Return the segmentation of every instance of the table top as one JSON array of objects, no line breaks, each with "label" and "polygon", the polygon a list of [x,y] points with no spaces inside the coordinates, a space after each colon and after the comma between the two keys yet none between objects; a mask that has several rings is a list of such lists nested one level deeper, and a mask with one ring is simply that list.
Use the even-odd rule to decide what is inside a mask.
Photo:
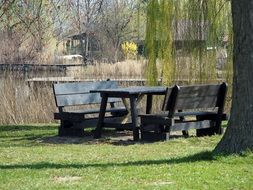
[{"label": "table top", "polygon": [[92,90],[89,92],[96,93],[105,93],[109,95],[129,95],[146,94],[164,94],[166,91],[167,87],[163,86],[132,86],[130,87],[119,88],[107,89],[102,89]]}]

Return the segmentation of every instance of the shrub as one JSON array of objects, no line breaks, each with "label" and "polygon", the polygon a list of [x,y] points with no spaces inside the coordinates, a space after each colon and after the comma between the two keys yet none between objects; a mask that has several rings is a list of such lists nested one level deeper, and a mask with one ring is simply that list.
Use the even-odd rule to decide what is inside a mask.
[{"label": "shrub", "polygon": [[137,47],[136,43],[132,42],[124,42],[121,46],[122,49],[126,59],[132,59],[136,57],[137,51]]}]

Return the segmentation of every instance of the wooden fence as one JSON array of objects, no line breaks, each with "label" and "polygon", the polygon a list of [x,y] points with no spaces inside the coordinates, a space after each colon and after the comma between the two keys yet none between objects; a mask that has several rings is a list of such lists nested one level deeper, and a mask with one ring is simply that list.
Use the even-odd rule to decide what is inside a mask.
[{"label": "wooden fence", "polygon": [[44,71],[47,72],[55,72],[62,73],[63,76],[65,76],[68,68],[77,67],[81,67],[86,66],[83,64],[0,64],[0,71],[3,72],[18,72],[19,75],[24,78],[27,79],[33,76],[33,73],[38,72]]}]

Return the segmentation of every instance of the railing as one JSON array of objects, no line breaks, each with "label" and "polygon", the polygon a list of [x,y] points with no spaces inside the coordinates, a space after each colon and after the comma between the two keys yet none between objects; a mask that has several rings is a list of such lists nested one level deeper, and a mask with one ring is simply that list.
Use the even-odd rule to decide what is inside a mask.
[{"label": "railing", "polygon": [[[43,84],[44,85],[51,85],[52,83],[69,82],[88,82],[103,81],[108,79],[104,78],[106,79],[84,79],[72,77],[39,77],[41,78],[35,77],[37,78],[33,78],[27,79],[25,80],[26,84],[31,87],[39,86]],[[145,85],[146,81],[146,79],[111,79],[110,77],[110,81],[115,81],[119,83],[119,85],[127,86],[132,85],[142,86]]]},{"label": "railing", "polygon": [[67,68],[71,67],[75,67],[86,66],[83,64],[0,64],[0,71],[17,71],[21,73],[25,79],[28,79],[30,75],[31,72],[36,71],[43,70],[56,71],[65,73],[67,69]]},{"label": "railing", "polygon": [[[86,79],[71,77],[38,77],[34,78],[26,79],[25,81],[28,86],[32,87],[44,85],[50,85],[54,83],[69,82],[88,82],[103,81],[108,80],[107,78],[101,79]],[[148,79],[139,78],[141,79],[122,79],[114,78],[116,79],[110,78],[110,81],[114,81],[118,82],[119,85],[124,86],[143,86],[146,84],[147,80]],[[180,81],[175,81],[175,83],[182,85],[190,84],[188,79],[180,79]],[[208,81],[211,83],[223,82],[225,80],[223,79],[218,79],[214,81]],[[162,84],[162,79],[158,79],[158,83]]]}]

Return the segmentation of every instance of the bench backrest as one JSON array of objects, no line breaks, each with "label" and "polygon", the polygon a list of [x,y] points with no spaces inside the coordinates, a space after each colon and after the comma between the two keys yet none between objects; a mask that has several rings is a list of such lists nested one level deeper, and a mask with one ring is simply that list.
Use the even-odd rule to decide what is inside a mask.
[{"label": "bench backrest", "polygon": [[176,105],[176,109],[179,110],[194,109],[209,108],[213,108],[223,106],[226,94],[227,88],[226,82],[221,84],[215,85],[209,85],[189,86],[181,86],[178,95]]},{"label": "bench backrest", "polygon": [[[100,93],[90,93],[90,90],[100,89],[117,88],[118,86],[117,82],[113,81],[101,81],[99,82],[81,82],[67,83],[63,83],[53,84],[53,89],[55,97],[56,105],[58,107],[72,106],[79,105],[93,104],[97,104],[101,103],[101,98]],[[107,103],[111,103],[116,102],[121,100],[117,98],[116,98],[109,98]]]},{"label": "bench backrest", "polygon": [[219,114],[223,112],[225,101],[226,94],[227,90],[227,86],[226,82],[221,84],[215,85],[209,85],[187,86],[180,86],[180,87],[175,85],[173,88],[169,88],[168,87],[163,106],[163,111],[168,111],[168,115],[169,117],[173,117],[175,110],[199,109],[206,108],[206,109],[211,108],[218,108],[218,110]]},{"label": "bench backrest", "polygon": [[188,86],[181,86],[177,97],[177,100],[175,109],[178,110],[195,109],[208,108],[223,107],[225,99],[227,88],[226,82],[221,84],[215,85],[208,85]]}]

